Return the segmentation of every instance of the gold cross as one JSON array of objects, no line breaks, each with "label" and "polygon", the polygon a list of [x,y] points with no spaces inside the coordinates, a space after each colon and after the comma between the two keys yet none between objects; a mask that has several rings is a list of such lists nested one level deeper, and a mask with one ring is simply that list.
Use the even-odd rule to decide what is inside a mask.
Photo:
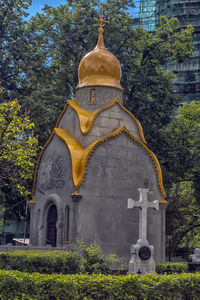
[{"label": "gold cross", "polygon": [[111,23],[108,21],[104,20],[103,11],[103,6],[102,4],[101,15],[100,19],[99,19],[95,17],[94,16],[94,20],[99,21],[100,21],[100,25],[99,23],[100,28],[103,28],[103,23]]}]

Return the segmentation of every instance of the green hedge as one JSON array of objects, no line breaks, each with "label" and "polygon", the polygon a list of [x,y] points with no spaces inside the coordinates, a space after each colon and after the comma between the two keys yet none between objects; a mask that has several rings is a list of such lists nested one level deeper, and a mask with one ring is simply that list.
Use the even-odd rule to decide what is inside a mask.
[{"label": "green hedge", "polygon": [[95,242],[86,247],[81,241],[73,245],[73,251],[35,251],[37,250],[27,251],[0,252],[0,269],[12,270],[16,270],[30,273],[35,272],[49,274],[56,273],[69,274],[82,273],[86,273],[90,274],[95,273],[110,274],[110,266],[119,262],[119,259],[114,255],[105,256],[102,254],[100,246]]},{"label": "green hedge", "polygon": [[157,263],[156,266],[156,272],[159,274],[168,274],[179,273],[188,272],[188,264],[183,262],[167,262],[163,263]]},{"label": "green hedge", "polygon": [[48,274],[56,273],[69,274],[82,273],[86,273],[90,274],[95,273],[110,274],[110,266],[119,263],[119,259],[114,254],[106,256],[104,256],[99,245],[95,241],[88,246],[87,246],[80,240],[76,240],[72,245],[72,251],[35,251],[37,250],[27,251],[0,252],[0,269],[13,270],[18,270],[24,272],[30,272],[28,273],[36,272]]},{"label": "green hedge", "polygon": [[[26,251],[4,252],[0,252],[0,269],[13,270],[18,270],[18,271],[31,273],[34,272],[50,274],[55,273],[69,274],[82,273],[96,273],[109,274],[109,266],[115,258],[111,258],[111,262],[107,260],[103,260],[100,254],[97,250],[96,245],[94,249],[94,247],[90,246],[80,253],[73,252],[69,251],[63,252],[65,251]],[[168,262],[164,263],[156,263],[156,272],[159,274],[169,274],[186,272],[188,271],[188,267],[187,263],[175,263]]]},{"label": "green hedge", "polygon": [[0,270],[0,299],[41,299],[39,300],[49,299],[54,300],[71,299],[93,299],[97,300],[104,299],[115,300],[132,299],[145,300],[149,299],[153,300],[160,299],[173,299],[192,300],[199,299],[200,291],[200,273],[192,274],[186,273],[170,275],[147,274],[143,276],[141,275],[116,276],[108,275],[66,275],[56,274],[52,275],[35,273],[21,273],[18,271],[12,271]]},{"label": "green hedge", "polygon": [[74,274],[80,272],[81,260],[80,256],[75,253],[70,251],[66,252],[62,251],[38,251],[32,250],[34,251],[26,251],[4,252],[0,252],[0,269],[12,270],[16,270],[29,273],[36,272],[50,274],[55,273],[70,274]]}]

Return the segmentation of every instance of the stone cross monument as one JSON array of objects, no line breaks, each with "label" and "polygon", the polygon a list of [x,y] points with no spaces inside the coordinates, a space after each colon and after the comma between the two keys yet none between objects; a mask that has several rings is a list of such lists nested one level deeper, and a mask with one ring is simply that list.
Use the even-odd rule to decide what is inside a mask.
[{"label": "stone cross monument", "polygon": [[131,209],[135,207],[140,207],[139,214],[139,238],[136,244],[131,246],[131,259],[129,263],[129,273],[140,274],[151,273],[155,272],[155,264],[153,256],[154,251],[154,247],[149,245],[147,238],[147,208],[153,208],[159,211],[159,201],[157,200],[150,202],[147,201],[147,194],[149,190],[144,188],[139,188],[139,201],[135,201],[129,198],[128,201],[128,209]]}]

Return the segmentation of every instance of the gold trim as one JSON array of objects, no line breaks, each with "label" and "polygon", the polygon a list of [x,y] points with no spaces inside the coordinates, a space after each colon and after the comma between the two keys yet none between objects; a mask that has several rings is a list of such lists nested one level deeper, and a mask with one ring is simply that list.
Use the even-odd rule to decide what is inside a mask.
[{"label": "gold trim", "polygon": [[54,131],[57,136],[64,141],[69,150],[71,159],[72,167],[72,174],[74,186],[76,191],[83,181],[86,170],[87,165],[89,158],[96,148],[100,144],[123,133],[127,134],[130,138],[144,148],[149,155],[150,155],[156,169],[157,174],[158,178],[158,183],[163,197],[162,201],[165,201],[166,194],[164,188],[162,180],[162,174],[161,170],[160,165],[154,153],[143,143],[129,132],[126,127],[122,126],[117,129],[108,135],[95,141],[89,145],[84,149],[82,147],[80,143],[76,139],[72,137],[68,130],[65,129],[55,128]]},{"label": "gold trim", "polygon": [[79,186],[79,181],[80,173],[82,173],[80,169],[80,164],[82,157],[83,151],[84,151],[79,141],[72,137],[68,130],[64,129],[56,128],[55,127],[54,132],[60,139],[64,141],[64,142],[68,148],[70,154],[72,166],[72,177],[74,185],[77,191],[77,187]]},{"label": "gold trim", "polygon": [[[51,141],[53,137],[54,133],[54,128],[49,138],[43,147],[39,155],[36,165],[34,175],[33,182],[33,186],[31,194],[32,198],[33,199],[28,202],[32,201],[30,202],[35,202],[34,197],[35,188],[37,179],[37,174],[39,166],[39,164],[43,155],[44,152],[46,148]],[[68,106],[68,102],[67,102],[63,110],[60,114],[56,123],[56,127],[57,127],[60,121]]]},{"label": "gold trim", "polygon": [[28,203],[29,203],[32,204],[30,203],[34,204],[36,202],[33,200],[29,200]]},{"label": "gold trim", "polygon": [[[59,127],[58,126],[62,117],[67,109],[69,103],[69,99],[67,102],[68,103],[66,103],[64,108],[60,114],[57,120],[56,125],[55,127]],[[52,133],[54,131],[53,129]]]},{"label": "gold trim", "polygon": [[[153,152],[144,144],[138,139],[131,134],[126,128],[127,127],[122,126],[110,134],[94,142],[85,148],[84,154],[81,160],[82,171],[81,173],[82,179],[78,181],[78,185],[75,185],[75,190],[77,194],[78,188],[84,179],[86,165],[89,158],[91,154],[99,144],[103,142],[124,132],[133,140],[141,145],[147,152],[151,157],[155,165],[158,177],[158,181],[161,192],[163,195],[163,200],[160,202],[169,203],[165,200],[166,194],[163,186],[161,169],[157,159]],[[143,134],[143,130],[141,125],[139,121],[135,117],[135,116],[124,107],[116,97],[115,99],[111,100],[109,104],[103,107],[92,113],[85,110],[80,107],[77,101],[72,100],[68,100],[56,123],[56,127],[59,125],[60,121],[68,106],[68,104],[75,110],[79,118],[79,123],[82,134],[87,134],[90,130],[95,119],[99,113],[109,108],[117,102],[125,111],[129,113],[131,117],[135,120],[138,127],[141,139],[146,143],[146,141]],[[66,131],[63,129],[56,128],[52,131],[51,135],[45,144],[43,148],[40,153],[36,166],[34,174],[32,193],[32,199],[28,202],[34,202],[34,194],[36,185],[37,177],[38,170],[41,159],[46,148],[51,141],[57,129]],[[71,160],[72,162],[72,156],[70,151]],[[82,130],[85,125],[85,131]],[[80,143],[71,137],[73,139],[80,144]],[[85,157],[85,163],[83,157]],[[74,183],[74,178],[72,178],[72,179]],[[82,118],[79,117],[82,116]]]},{"label": "gold trim", "polygon": [[117,104],[132,117],[135,121],[139,131],[139,134],[141,138],[144,143],[147,143],[144,136],[142,127],[140,123],[135,116],[120,103],[119,99],[115,98],[114,97],[106,106],[102,107],[97,110],[93,112],[90,112],[80,107],[79,103],[77,101],[73,100],[68,100],[68,103],[73,110],[77,113],[79,119],[79,123],[80,129],[82,134],[86,135],[91,129],[95,119],[101,112],[108,109],[114,105],[115,103]]}]

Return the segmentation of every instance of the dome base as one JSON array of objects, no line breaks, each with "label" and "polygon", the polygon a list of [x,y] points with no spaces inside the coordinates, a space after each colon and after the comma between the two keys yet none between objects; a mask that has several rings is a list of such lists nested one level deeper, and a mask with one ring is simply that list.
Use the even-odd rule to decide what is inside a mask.
[{"label": "dome base", "polygon": [[117,98],[119,99],[122,104],[123,104],[123,90],[119,88],[108,86],[99,86],[94,85],[90,86],[86,86],[82,87],[76,89],[75,94],[75,100],[78,101],[81,107],[91,112],[97,110],[97,109],[106,105],[109,104],[112,99]]}]

